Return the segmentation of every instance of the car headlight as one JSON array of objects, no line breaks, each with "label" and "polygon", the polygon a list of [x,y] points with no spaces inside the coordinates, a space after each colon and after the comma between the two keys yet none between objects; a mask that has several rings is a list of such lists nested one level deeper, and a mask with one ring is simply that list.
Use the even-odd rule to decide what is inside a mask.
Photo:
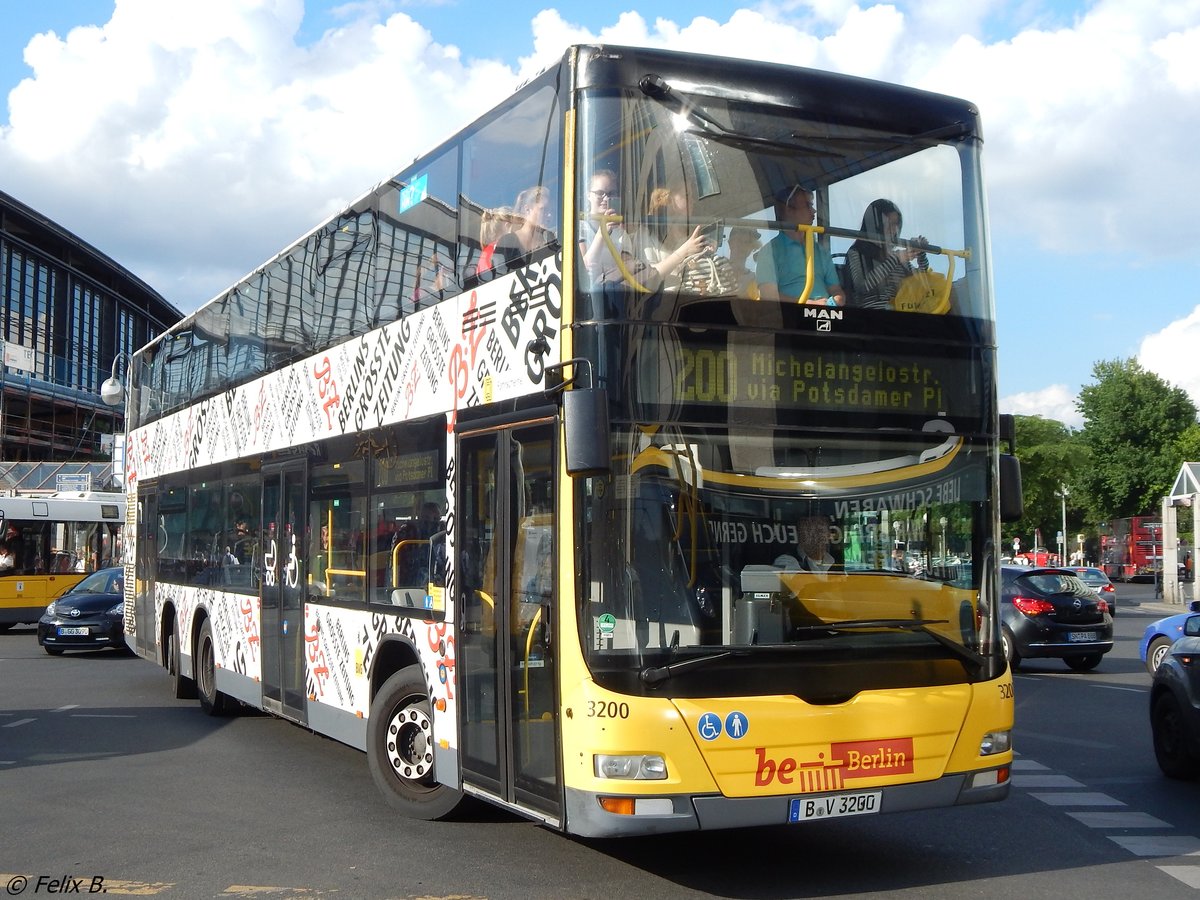
[{"label": "car headlight", "polygon": [[56,615],[56,601],[51,601],[47,606],[45,610],[45,614],[52,617]]},{"label": "car headlight", "polygon": [[117,616],[123,616],[123,601],[117,603],[109,609],[107,611],[106,615]]}]

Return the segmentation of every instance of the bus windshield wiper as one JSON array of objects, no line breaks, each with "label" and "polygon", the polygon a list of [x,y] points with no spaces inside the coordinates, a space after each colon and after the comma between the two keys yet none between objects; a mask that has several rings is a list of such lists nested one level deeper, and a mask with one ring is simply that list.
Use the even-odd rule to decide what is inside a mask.
[{"label": "bus windshield wiper", "polygon": [[664,682],[680,671],[713,663],[730,657],[747,655],[747,651],[724,650],[706,655],[695,657],[661,666],[646,666],[640,673],[640,679],[649,686],[655,686]]},{"label": "bus windshield wiper", "polygon": [[949,624],[949,620],[915,619],[864,619],[862,620],[848,620],[817,625],[801,626],[793,629],[793,633],[805,633],[822,632],[833,633],[872,629],[888,629],[921,633],[933,639],[959,657],[981,668],[988,662],[985,657],[971,649],[930,628],[929,625],[938,625]]}]

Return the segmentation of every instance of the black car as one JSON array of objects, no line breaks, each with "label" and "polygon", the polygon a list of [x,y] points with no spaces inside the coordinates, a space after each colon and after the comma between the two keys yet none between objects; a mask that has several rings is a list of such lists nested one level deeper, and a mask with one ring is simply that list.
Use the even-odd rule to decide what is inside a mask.
[{"label": "black car", "polygon": [[37,641],[50,655],[60,655],[66,650],[90,650],[108,647],[127,653],[123,630],[123,568],[116,567],[99,570],[87,576],[60,595],[48,605],[37,626]]},{"label": "black car", "polygon": [[1156,758],[1163,773],[1172,778],[1192,780],[1200,776],[1200,615],[1192,615],[1185,622],[1182,636],[1173,644],[1155,672],[1150,699],[1150,713],[1153,742]]},{"label": "black car", "polygon": [[1072,669],[1081,671],[1093,669],[1113,646],[1113,621],[1106,602],[1071,570],[1053,567],[1001,566],[1001,605],[1003,646],[1010,666],[1015,672],[1024,658],[1061,658]]}]

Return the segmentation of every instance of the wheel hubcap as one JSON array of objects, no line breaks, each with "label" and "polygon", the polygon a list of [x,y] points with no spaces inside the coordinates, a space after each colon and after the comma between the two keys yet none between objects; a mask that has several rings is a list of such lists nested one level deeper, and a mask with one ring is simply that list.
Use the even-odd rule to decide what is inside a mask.
[{"label": "wheel hubcap", "polygon": [[417,705],[402,707],[388,723],[386,749],[391,766],[401,778],[408,780],[420,780],[431,774],[433,763],[432,721],[425,711]]}]

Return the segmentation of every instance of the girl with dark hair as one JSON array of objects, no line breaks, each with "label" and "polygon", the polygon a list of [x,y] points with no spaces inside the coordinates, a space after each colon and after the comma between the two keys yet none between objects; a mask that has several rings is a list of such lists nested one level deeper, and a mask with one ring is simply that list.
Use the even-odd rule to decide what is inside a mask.
[{"label": "girl with dark hair", "polygon": [[[861,230],[864,236],[853,243],[847,253],[846,264],[851,296],[851,305],[861,308],[892,309],[895,297],[902,281],[919,270],[926,271],[930,267],[924,250],[909,246],[898,246],[897,241],[902,228],[902,214],[894,203],[886,199],[876,199],[869,204],[863,216]],[[909,243],[924,244],[924,238],[920,237]]]}]

